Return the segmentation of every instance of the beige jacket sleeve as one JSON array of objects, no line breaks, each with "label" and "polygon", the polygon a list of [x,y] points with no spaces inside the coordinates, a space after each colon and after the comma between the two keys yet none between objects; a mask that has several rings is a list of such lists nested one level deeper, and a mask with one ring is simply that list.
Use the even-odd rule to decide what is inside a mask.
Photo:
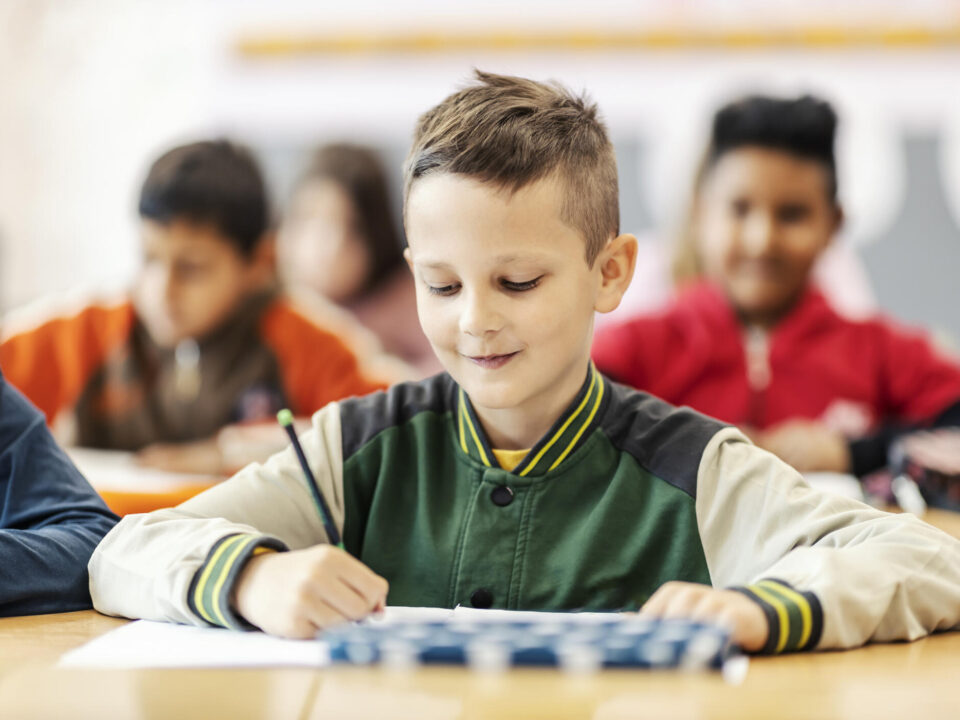
[{"label": "beige jacket sleeve", "polygon": [[[175,508],[125,517],[102,541],[89,562],[90,589],[94,607],[105,614],[186,623],[244,627],[244,623],[229,607],[228,597],[232,582],[246,560],[260,548],[299,549],[327,541],[322,520],[292,447],[259,464],[251,464],[233,477]],[[299,438],[305,454],[331,511],[335,525],[342,533],[344,514],[340,418],[338,403],[332,403],[313,415],[311,428]]]},{"label": "beige jacket sleeve", "polygon": [[737,429],[720,430],[707,446],[699,467],[696,512],[707,563],[715,587],[745,586],[773,620],[768,650],[854,647],[869,641],[911,640],[936,630],[960,626],[960,541],[910,515],[888,514],[851,499],[812,489],[798,472],[771,454],[752,445]]}]

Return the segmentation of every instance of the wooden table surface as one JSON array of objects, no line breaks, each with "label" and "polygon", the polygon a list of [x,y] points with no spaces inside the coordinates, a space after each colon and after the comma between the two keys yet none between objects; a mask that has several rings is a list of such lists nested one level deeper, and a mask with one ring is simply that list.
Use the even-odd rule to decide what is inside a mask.
[{"label": "wooden table surface", "polygon": [[[195,718],[346,719],[359,718],[413,718],[420,720],[463,718],[593,718],[597,720],[636,718],[784,719],[892,718],[913,720],[960,717],[960,631],[940,634],[912,643],[874,645],[855,650],[751,658],[745,680],[740,685],[727,684],[718,673],[698,674],[610,671],[577,676],[554,670],[520,670],[491,675],[458,668],[432,668],[407,671],[355,668],[234,670],[70,670],[53,667],[61,654],[127,622],[86,611],[66,614],[0,619],[0,719],[45,718]],[[925,519],[960,537],[960,515],[935,511]]]},{"label": "wooden table surface", "polygon": [[728,684],[716,673],[693,674],[617,671],[575,675],[553,670],[521,670],[495,674],[436,668],[407,671],[355,668],[234,670],[71,670],[52,667],[60,654],[126,622],[87,611],[67,614],[0,619],[0,717],[5,718],[283,718],[414,718],[421,720],[457,718],[764,718],[960,718],[960,632],[943,633],[916,642],[869,646],[858,650],[753,658],[741,685]]}]

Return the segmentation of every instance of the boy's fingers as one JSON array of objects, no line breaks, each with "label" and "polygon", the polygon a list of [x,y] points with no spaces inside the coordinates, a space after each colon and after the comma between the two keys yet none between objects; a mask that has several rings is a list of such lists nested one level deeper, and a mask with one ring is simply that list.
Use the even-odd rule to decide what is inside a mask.
[{"label": "boy's fingers", "polygon": [[388,590],[388,584],[386,580],[375,573],[360,562],[351,557],[350,562],[340,569],[339,578],[353,589],[366,601],[368,609],[371,609],[379,603],[384,601]]},{"label": "boy's fingers", "polygon": [[692,606],[689,617],[694,620],[709,620],[718,618],[722,615],[727,603],[724,597],[715,592],[707,592]]},{"label": "boy's fingers", "polygon": [[665,609],[662,614],[664,618],[689,618],[694,609],[701,599],[703,591],[697,587],[683,587],[676,592]]},{"label": "boy's fingers", "polygon": [[670,583],[667,583],[659,588],[645,604],[640,609],[639,613],[644,615],[659,616],[669,604],[676,591],[676,586]]},{"label": "boy's fingers", "polygon": [[371,611],[371,607],[365,598],[358,594],[352,586],[338,580],[332,583],[328,583],[320,587],[314,585],[313,591],[316,597],[321,599],[345,617],[351,620],[359,620],[367,616]]},{"label": "boy's fingers", "polygon": [[[316,630],[323,630],[338,625],[349,622],[349,618],[346,617],[335,608],[321,598],[314,598],[306,610],[307,617]],[[315,632],[309,635],[311,638]]]}]

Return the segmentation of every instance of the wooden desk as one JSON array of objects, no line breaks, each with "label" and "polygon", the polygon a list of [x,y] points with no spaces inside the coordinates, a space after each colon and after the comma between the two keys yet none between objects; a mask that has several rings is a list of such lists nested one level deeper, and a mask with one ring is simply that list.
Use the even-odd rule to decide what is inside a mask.
[{"label": "wooden desk", "polygon": [[928,509],[926,513],[920,518],[925,521],[946,532],[956,538],[960,539],[960,513],[939,509]]},{"label": "wooden desk", "polygon": [[426,669],[406,672],[374,669],[172,670],[65,670],[52,667],[59,654],[125,622],[88,611],[58,615],[0,619],[0,715],[4,718],[248,718],[293,719],[412,718],[423,720],[458,718],[676,718],[740,719],[745,718],[956,718],[960,713],[960,632],[942,634],[910,644],[875,645],[852,651],[753,659],[744,684],[729,686],[716,674],[651,673],[619,671],[577,676],[551,670],[525,670],[483,675],[463,669]]},{"label": "wooden desk", "polygon": [[121,516],[128,514],[150,512],[157,509],[175,506],[193,497],[223,480],[223,477],[168,472],[140,466],[136,462],[132,453],[116,451],[71,447],[66,452],[112,511]]}]

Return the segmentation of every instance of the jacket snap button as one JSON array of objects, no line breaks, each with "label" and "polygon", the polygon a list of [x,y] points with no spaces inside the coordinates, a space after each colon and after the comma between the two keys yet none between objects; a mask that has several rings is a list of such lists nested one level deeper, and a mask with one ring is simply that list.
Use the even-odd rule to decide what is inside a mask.
[{"label": "jacket snap button", "polygon": [[514,493],[510,487],[501,485],[494,488],[491,492],[491,498],[493,503],[498,506],[503,507],[510,505],[514,498]]},{"label": "jacket snap button", "polygon": [[474,608],[485,609],[489,609],[493,603],[493,595],[487,588],[480,588],[471,593],[470,601]]}]

